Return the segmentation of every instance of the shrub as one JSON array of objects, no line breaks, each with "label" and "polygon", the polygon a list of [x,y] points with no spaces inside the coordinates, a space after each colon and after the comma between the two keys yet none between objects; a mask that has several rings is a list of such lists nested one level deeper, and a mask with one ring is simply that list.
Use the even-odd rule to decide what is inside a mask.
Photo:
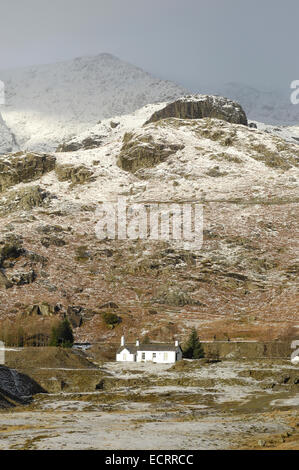
[{"label": "shrub", "polygon": [[106,312],[104,313],[103,314],[103,318],[106,324],[112,327],[113,327],[121,322],[121,318],[117,315],[114,313],[110,312]]}]

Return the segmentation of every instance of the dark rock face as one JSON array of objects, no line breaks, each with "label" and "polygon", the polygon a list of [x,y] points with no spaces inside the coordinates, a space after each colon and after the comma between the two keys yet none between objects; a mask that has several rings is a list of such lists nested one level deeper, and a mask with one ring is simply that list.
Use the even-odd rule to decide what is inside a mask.
[{"label": "dark rock face", "polygon": [[154,113],[151,117],[145,124],[147,124],[171,117],[182,119],[200,119],[209,117],[226,121],[230,123],[248,125],[246,114],[239,104],[226,98],[218,96],[200,95],[190,95],[182,98],[174,102],[169,104],[164,108]]},{"label": "dark rock face", "polygon": [[40,393],[45,393],[45,390],[36,382],[28,376],[20,373],[13,369],[0,365],[0,408],[4,408],[12,406],[17,403],[24,404],[29,403],[33,395]]},{"label": "dark rock face", "polygon": [[23,182],[29,182],[39,178],[44,174],[54,169],[56,160],[55,157],[44,154],[27,153],[19,152],[11,155],[0,157],[0,192],[16,184]]}]

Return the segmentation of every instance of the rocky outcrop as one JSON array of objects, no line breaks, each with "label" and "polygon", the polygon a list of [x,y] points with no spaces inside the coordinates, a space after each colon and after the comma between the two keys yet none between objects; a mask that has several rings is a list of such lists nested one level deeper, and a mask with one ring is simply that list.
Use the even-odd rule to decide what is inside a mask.
[{"label": "rocky outcrop", "polygon": [[83,165],[78,166],[74,166],[70,164],[64,164],[66,165],[58,164],[55,169],[56,174],[59,181],[68,181],[74,184],[83,184],[87,182],[92,180],[93,171],[87,167]]},{"label": "rocky outcrop", "polygon": [[0,241],[0,266],[2,266],[5,260],[10,259],[17,259],[23,252],[22,244],[22,240],[16,237],[12,236],[8,236],[3,240]]},{"label": "rocky outcrop", "polygon": [[236,102],[220,96],[198,95],[189,95],[169,104],[164,108],[154,113],[151,117],[145,124],[147,124],[167,118],[191,119],[212,118],[226,121],[230,123],[246,125],[248,124],[246,114],[240,105]]},{"label": "rocky outcrop", "polygon": [[0,157],[0,192],[5,190],[12,186],[22,182],[29,182],[38,179],[44,174],[54,169],[56,160],[55,157],[46,154],[26,153],[21,152]]},{"label": "rocky outcrop", "polygon": [[40,393],[45,393],[45,390],[36,382],[28,376],[18,372],[14,369],[11,369],[5,366],[0,365],[0,408],[5,408],[14,406],[16,404],[24,404],[29,403],[33,395]]},{"label": "rocky outcrop", "polygon": [[87,137],[85,138],[81,141],[73,141],[65,142],[58,146],[56,152],[71,152],[79,150],[79,149],[88,150],[100,147],[102,145],[103,139],[101,136],[96,136],[92,137]]},{"label": "rocky outcrop", "polygon": [[27,187],[17,190],[11,190],[5,194],[5,198],[1,201],[0,199],[0,213],[4,213],[4,214],[20,210],[30,210],[34,208],[43,206],[48,201],[53,197],[39,186],[34,186]]},{"label": "rocky outcrop", "polygon": [[52,316],[60,312],[62,306],[58,305],[51,305],[46,302],[40,302],[42,303],[32,305],[28,307],[26,311],[26,315],[33,316],[31,315],[51,316]]},{"label": "rocky outcrop", "polygon": [[35,271],[31,269],[27,272],[22,271],[18,270],[12,273],[9,277],[9,282],[15,285],[19,286],[23,285],[30,284],[35,281],[36,277],[36,275]]},{"label": "rocky outcrop", "polygon": [[170,143],[160,140],[154,140],[153,136],[149,134],[141,134],[125,133],[123,140],[123,145],[118,160],[118,164],[123,170],[133,172],[133,173],[142,168],[150,168],[166,160],[171,155],[184,148],[184,146],[179,144]]}]

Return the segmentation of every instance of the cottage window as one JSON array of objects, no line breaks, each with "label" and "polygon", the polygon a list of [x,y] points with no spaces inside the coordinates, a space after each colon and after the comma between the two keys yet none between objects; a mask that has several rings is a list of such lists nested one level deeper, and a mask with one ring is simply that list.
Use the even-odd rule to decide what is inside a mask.
[{"label": "cottage window", "polygon": [[145,360],[145,353],[143,351],[142,356],[142,360]]},{"label": "cottage window", "polygon": [[153,360],[157,359],[156,358],[156,353],[153,353]]}]

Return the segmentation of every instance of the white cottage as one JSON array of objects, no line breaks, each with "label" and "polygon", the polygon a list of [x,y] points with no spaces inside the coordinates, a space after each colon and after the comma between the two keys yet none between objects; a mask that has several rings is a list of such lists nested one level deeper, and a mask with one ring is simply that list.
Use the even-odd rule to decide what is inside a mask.
[{"label": "white cottage", "polygon": [[136,344],[126,344],[124,336],[122,336],[120,348],[118,350],[116,356],[116,361],[127,362],[143,362],[166,363],[174,363],[179,360],[181,360],[183,355],[182,350],[180,346],[178,341],[176,341],[172,344],[164,343],[158,343],[140,344],[137,339]]}]

